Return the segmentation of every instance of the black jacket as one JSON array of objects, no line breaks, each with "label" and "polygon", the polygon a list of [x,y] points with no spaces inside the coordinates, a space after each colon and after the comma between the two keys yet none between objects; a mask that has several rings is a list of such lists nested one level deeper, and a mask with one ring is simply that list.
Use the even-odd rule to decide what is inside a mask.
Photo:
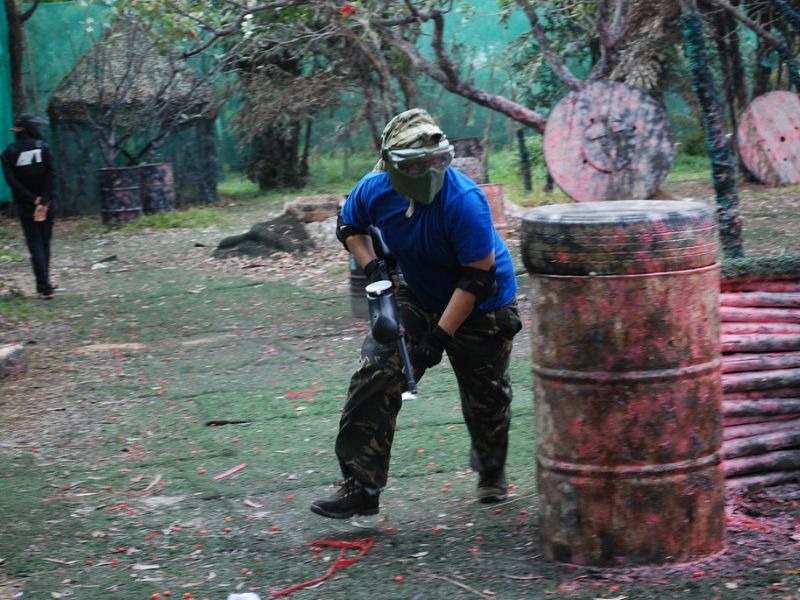
[{"label": "black jacket", "polygon": [[53,154],[49,145],[43,140],[34,138],[23,132],[16,135],[16,140],[5,149],[0,157],[6,181],[11,189],[13,198],[17,205],[20,216],[25,217],[32,217],[34,210],[36,197],[41,197],[43,204],[51,204],[50,210],[53,210],[55,187],[55,174]]}]

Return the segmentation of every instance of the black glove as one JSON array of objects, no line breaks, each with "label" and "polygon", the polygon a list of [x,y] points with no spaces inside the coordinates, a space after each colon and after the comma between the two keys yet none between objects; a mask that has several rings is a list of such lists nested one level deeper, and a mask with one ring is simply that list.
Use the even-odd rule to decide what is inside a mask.
[{"label": "black glove", "polygon": [[415,371],[422,373],[427,369],[434,366],[440,362],[447,343],[453,338],[436,324],[430,331],[426,332],[418,342],[414,346],[411,352],[410,358]]},{"label": "black glove", "polygon": [[385,270],[385,266],[379,260],[375,259],[366,264],[363,269],[368,283],[373,283],[385,279],[383,271]]}]

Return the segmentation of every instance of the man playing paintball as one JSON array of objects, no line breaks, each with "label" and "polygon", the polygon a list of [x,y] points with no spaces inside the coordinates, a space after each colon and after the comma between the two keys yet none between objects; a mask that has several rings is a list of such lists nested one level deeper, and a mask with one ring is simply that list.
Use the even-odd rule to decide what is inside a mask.
[{"label": "man playing paintball", "polygon": [[[415,378],[439,363],[446,352],[457,379],[463,414],[471,437],[471,466],[478,474],[477,499],[485,503],[505,500],[508,492],[505,471],[512,392],[508,370],[513,338],[522,327],[516,303],[516,283],[511,254],[494,228],[489,203],[477,184],[450,166],[454,149],[432,117],[422,109],[412,109],[395,116],[385,127],[381,137],[381,157],[374,171],[361,178],[342,206],[336,235],[358,262],[370,282],[381,279],[380,264],[368,228],[377,227],[404,277],[395,294],[409,344]],[[352,376],[340,424],[335,449],[345,481],[330,498],[313,501],[310,510],[323,516],[342,519],[379,513],[379,495],[387,483],[392,441],[407,379],[397,345],[380,345],[369,334],[362,345],[360,368]]]}]

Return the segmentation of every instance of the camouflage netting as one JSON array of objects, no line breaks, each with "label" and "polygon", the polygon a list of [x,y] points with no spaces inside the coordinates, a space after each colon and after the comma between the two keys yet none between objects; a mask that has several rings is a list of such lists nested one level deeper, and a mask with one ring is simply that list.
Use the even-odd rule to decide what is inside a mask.
[{"label": "camouflage netting", "polygon": [[[56,155],[59,195],[59,212],[64,215],[98,214],[104,206],[96,169],[148,163],[172,163],[177,206],[215,201],[218,170],[215,142],[214,120],[217,108],[211,88],[195,73],[172,63],[149,33],[129,24],[116,23],[75,65],[54,91],[48,102],[48,113]],[[123,152],[113,159],[108,151],[108,139],[135,132],[124,148],[130,154],[136,154],[154,137],[153,132],[166,128],[173,131],[145,154],[132,162]],[[137,47],[136,60],[131,62],[131,49]]]},{"label": "camouflage netting", "polygon": [[722,261],[722,279],[746,278],[764,278],[794,276],[800,278],[800,254],[794,254],[790,253],[777,256],[758,256],[738,258],[729,258]]},{"label": "camouflage netting", "polygon": [[226,258],[240,256],[268,256],[276,252],[287,252],[292,253],[306,251],[315,247],[304,226],[298,218],[290,213],[286,212],[272,220],[255,224],[248,232],[240,235],[230,236],[222,240],[212,255],[216,258]]}]

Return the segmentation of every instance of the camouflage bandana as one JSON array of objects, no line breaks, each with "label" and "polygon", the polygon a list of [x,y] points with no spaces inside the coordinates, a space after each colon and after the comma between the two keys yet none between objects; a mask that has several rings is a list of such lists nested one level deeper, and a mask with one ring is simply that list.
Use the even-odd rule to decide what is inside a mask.
[{"label": "camouflage bandana", "polygon": [[[443,132],[426,110],[415,108],[399,114],[392,119],[385,127],[381,136],[381,153],[393,149],[422,147],[428,145],[431,141],[436,142],[445,137]],[[373,171],[385,171],[386,167],[382,156],[375,166]]]}]

